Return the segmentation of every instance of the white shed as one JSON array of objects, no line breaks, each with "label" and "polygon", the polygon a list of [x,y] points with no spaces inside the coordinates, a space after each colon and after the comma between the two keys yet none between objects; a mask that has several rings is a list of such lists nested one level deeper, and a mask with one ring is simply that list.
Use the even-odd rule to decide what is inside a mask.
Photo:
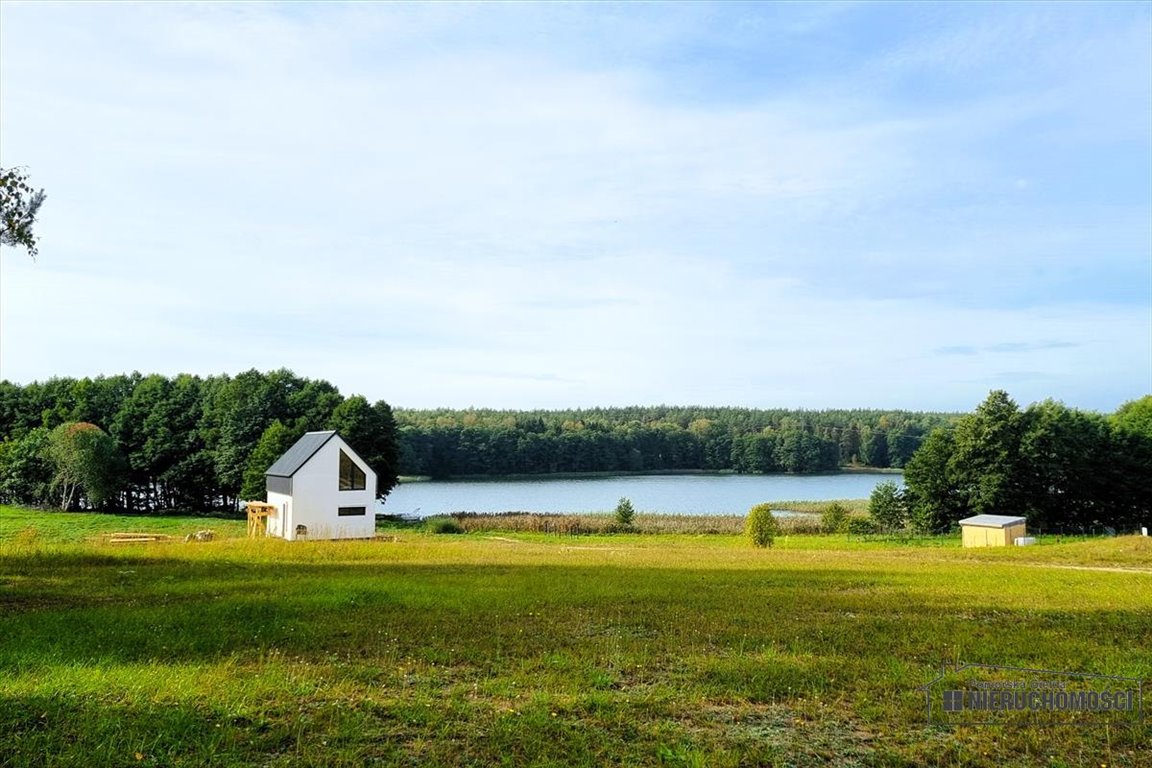
[{"label": "white shed", "polygon": [[267,500],[271,508],[267,517],[267,534],[289,540],[370,538],[375,535],[375,505],[376,474],[335,431],[307,432],[266,471]]}]

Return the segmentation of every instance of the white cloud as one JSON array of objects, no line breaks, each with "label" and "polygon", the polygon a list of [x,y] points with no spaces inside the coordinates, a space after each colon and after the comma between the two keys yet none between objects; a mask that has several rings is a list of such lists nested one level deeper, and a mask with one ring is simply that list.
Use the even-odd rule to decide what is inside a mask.
[{"label": "white cloud", "polygon": [[[889,71],[1003,48],[1004,30],[955,31],[953,45],[915,46],[879,65],[823,75],[812,94],[843,93],[831,100],[775,84],[754,98],[710,103],[670,99],[664,85],[670,73],[642,57],[602,56],[587,34],[562,36],[563,23],[611,37],[588,8],[523,11],[455,6],[3,6],[0,147],[50,192],[40,224],[42,258],[34,265],[7,251],[0,266],[0,375],[18,380],[133,370],[209,373],[284,366],[399,405],[586,405],[635,402],[969,407],[1008,372],[1035,371],[1012,385],[1046,396],[1068,391],[1099,408],[1140,392],[1149,379],[1147,308],[1108,305],[1097,292],[1073,302],[1041,270],[1061,273],[1083,263],[1082,243],[1115,242],[1119,247],[1095,258],[1130,276],[1141,229],[1141,199],[1075,207],[1078,229],[1045,220],[1071,203],[1031,200],[1049,186],[1029,169],[1005,166],[998,142],[1022,125],[1070,109],[1051,93],[997,93],[929,107],[858,88]],[[691,38],[697,13],[654,26],[636,50],[672,52]],[[1019,351],[1019,355],[935,356],[933,349],[1053,341],[1076,345]],[[850,14],[797,14],[790,34],[812,34]],[[558,35],[555,54],[538,36],[543,28]],[[1089,377],[1103,373],[1111,383],[1092,388]]]}]

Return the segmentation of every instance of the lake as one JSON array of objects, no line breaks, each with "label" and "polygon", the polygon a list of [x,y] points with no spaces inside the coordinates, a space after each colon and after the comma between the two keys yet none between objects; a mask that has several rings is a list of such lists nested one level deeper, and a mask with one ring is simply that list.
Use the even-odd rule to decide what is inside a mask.
[{"label": "lake", "polygon": [[621,496],[629,498],[637,511],[700,515],[745,514],[752,505],[766,501],[856,499],[869,497],[876,485],[885,481],[902,482],[902,474],[838,473],[818,475],[672,475],[595,477],[584,479],[532,479],[465,481],[420,481],[399,484],[377,508],[381,513],[424,517],[453,512],[496,512],[519,511],[557,513],[612,512]]}]

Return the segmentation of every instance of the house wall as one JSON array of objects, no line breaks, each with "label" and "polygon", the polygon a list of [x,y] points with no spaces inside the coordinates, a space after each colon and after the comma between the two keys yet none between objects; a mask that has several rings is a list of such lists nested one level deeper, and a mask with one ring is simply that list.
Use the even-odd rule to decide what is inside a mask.
[{"label": "house wall", "polygon": [[990,546],[988,534],[993,532],[998,533],[999,529],[992,529],[980,526],[968,525],[962,525],[962,544],[964,548]]},{"label": "house wall", "polygon": [[[324,445],[293,477],[293,491],[278,534],[289,540],[309,539],[371,538],[375,533],[375,473],[336,435]],[[366,474],[366,488],[359,491],[339,491],[339,455],[342,448]],[[341,507],[365,507],[365,516],[340,517],[337,510]],[[299,536],[296,529],[302,525],[307,527],[307,536]],[[270,492],[269,503],[275,503]]]},{"label": "house wall", "polygon": [[962,525],[962,547],[1012,546],[1015,538],[1026,535],[1026,523],[1020,523],[1002,528],[967,525]]},{"label": "house wall", "polygon": [[276,507],[277,513],[268,515],[267,524],[267,535],[287,538],[284,533],[289,524],[291,517],[291,507],[292,497],[286,494],[268,491],[267,496],[268,503]]}]

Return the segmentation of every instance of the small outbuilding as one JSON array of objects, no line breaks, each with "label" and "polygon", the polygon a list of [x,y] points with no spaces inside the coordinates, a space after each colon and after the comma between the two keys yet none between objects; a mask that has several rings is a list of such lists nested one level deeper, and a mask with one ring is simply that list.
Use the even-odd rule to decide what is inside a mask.
[{"label": "small outbuilding", "polygon": [[960,520],[963,547],[1012,546],[1016,538],[1026,536],[1026,521],[1024,517],[983,514]]},{"label": "small outbuilding", "polygon": [[375,535],[375,506],[376,475],[366,462],[334,431],[307,432],[266,471],[267,509],[266,534],[290,540],[307,539],[343,539],[370,538]]}]

